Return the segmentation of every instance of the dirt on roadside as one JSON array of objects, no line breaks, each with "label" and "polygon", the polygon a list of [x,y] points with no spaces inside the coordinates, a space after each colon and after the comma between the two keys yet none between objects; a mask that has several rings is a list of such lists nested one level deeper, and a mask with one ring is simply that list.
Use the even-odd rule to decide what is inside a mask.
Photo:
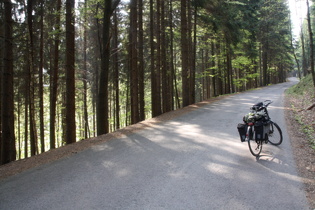
[{"label": "dirt on roadside", "polygon": [[204,105],[209,104],[227,97],[227,95],[223,95],[218,97],[207,100],[185,107],[184,108],[166,113],[154,118],[153,118],[137,123],[107,134],[84,140],[45,152],[35,156],[30,157],[25,159],[14,161],[4,165],[0,165],[0,181],[11,176],[18,174],[29,169],[61,159],[67,157],[96,145],[100,144],[115,138],[119,138],[128,135],[144,128],[153,126],[159,123],[170,120],[185,113],[195,110]]},{"label": "dirt on roadside", "polygon": [[307,197],[310,204],[311,209],[315,209],[315,149],[313,149],[309,139],[311,134],[315,137],[314,131],[312,134],[308,133],[308,134],[303,131],[303,127],[297,118],[303,119],[304,123],[309,123],[315,125],[315,107],[311,110],[306,110],[305,104],[299,99],[286,95],[285,100],[285,115],[288,133],[290,137],[292,149],[293,151],[299,175],[302,179],[304,183]]}]

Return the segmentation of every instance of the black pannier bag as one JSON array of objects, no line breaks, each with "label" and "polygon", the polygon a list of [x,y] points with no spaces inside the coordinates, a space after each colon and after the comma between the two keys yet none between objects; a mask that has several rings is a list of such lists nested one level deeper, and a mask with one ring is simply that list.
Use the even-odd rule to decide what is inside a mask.
[{"label": "black pannier bag", "polygon": [[270,122],[268,121],[256,121],[254,126],[255,132],[255,140],[261,141],[268,140],[268,136],[270,129]]},{"label": "black pannier bag", "polygon": [[240,136],[241,142],[244,142],[246,137],[247,127],[247,125],[242,123],[239,123],[237,127],[238,131]]}]

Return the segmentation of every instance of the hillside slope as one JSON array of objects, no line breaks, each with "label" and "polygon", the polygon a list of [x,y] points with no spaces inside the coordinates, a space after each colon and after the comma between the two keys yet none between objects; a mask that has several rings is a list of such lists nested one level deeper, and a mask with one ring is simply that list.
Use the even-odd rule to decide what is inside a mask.
[{"label": "hillside slope", "polygon": [[315,107],[310,109],[310,108],[315,102],[315,91],[312,80],[311,75],[309,75],[301,80],[298,84],[290,88],[286,92],[286,107],[288,108],[286,112],[286,119],[288,128],[295,157],[300,175],[303,178],[308,196],[312,209],[315,209],[315,179],[314,181],[315,173]]}]

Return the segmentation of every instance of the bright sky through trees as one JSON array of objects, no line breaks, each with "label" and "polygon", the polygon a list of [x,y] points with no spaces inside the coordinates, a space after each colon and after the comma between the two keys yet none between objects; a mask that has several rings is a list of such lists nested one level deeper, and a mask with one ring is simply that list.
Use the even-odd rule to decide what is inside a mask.
[{"label": "bright sky through trees", "polygon": [[[288,0],[289,6],[291,13],[291,19],[293,26],[293,35],[296,37],[298,37],[300,32],[300,28],[303,21],[306,17],[307,10],[306,5],[306,1],[304,0]],[[310,3],[311,5],[311,0]]]}]

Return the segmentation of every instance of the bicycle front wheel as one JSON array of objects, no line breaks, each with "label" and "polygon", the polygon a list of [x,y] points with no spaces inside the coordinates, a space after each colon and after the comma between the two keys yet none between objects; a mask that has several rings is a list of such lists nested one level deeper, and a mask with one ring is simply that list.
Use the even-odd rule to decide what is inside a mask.
[{"label": "bicycle front wheel", "polygon": [[249,141],[248,139],[248,143],[249,149],[250,151],[253,156],[259,156],[262,150],[262,146],[263,142],[261,141],[256,141],[252,139],[250,139]]},{"label": "bicycle front wheel", "polygon": [[283,139],[282,132],[280,128],[275,122],[271,122],[270,127],[270,129],[268,137],[268,141],[273,145],[279,145],[281,144]]}]

